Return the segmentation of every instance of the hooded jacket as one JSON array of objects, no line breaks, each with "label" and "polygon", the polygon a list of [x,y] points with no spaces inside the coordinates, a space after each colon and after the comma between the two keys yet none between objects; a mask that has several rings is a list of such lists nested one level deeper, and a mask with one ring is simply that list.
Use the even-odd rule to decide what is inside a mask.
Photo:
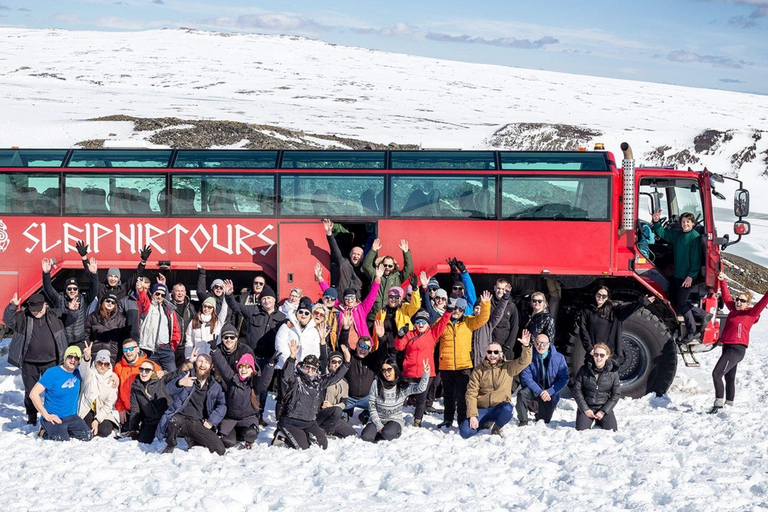
[{"label": "hooded jacket", "polygon": [[349,363],[345,362],[341,364],[334,373],[320,374],[311,377],[300,369],[296,369],[296,359],[289,356],[281,374],[281,384],[284,388],[282,417],[308,422],[314,422],[323,399],[327,388],[341,380],[349,369]]},{"label": "hooded jacket", "polygon": [[167,384],[176,378],[180,373],[189,371],[191,364],[186,363],[174,371],[165,373],[161,378],[157,378],[156,369],[149,381],[144,382],[139,378],[134,379],[130,389],[130,408],[131,412],[128,430],[133,431],[139,431],[142,425],[152,424],[157,425],[173,400],[165,390]]},{"label": "hooded jacket", "polygon": [[[358,355],[356,350],[350,348],[350,357],[349,369],[345,375],[345,379],[348,384],[348,396],[359,399],[368,395],[371,385],[377,374],[381,362],[383,350],[378,350],[373,347],[368,355],[362,358]],[[347,345],[349,330],[342,329],[339,341],[339,345]]]},{"label": "hooded jacket", "polygon": [[600,342],[607,344],[611,350],[612,358],[619,360],[623,357],[622,342],[623,323],[638,310],[650,304],[648,298],[644,296],[634,302],[625,304],[606,304],[601,308],[597,308],[596,304],[592,304],[583,310],[580,319],[580,326],[579,333],[582,345],[587,353],[591,352],[594,345]]},{"label": "hooded jacket", "polygon": [[290,354],[290,340],[296,340],[300,348],[298,358],[302,360],[309,355],[314,355],[320,359],[320,336],[315,326],[315,322],[311,318],[305,326],[301,327],[296,317],[293,314],[288,318],[292,325],[286,323],[281,326],[277,333],[275,340],[275,350],[281,354],[275,366],[276,369],[282,369],[286,360]]},{"label": "hooded jacket", "polygon": [[[138,373],[139,368],[142,363],[148,359],[142,352],[133,365],[129,364],[124,358],[117,362],[114,366],[113,370],[117,375],[120,381],[118,389],[118,397],[116,403],[116,408],[118,412],[130,410],[131,404],[131,387]],[[162,368],[157,364],[152,362],[156,372]]]},{"label": "hooded jacket", "polygon": [[423,361],[427,359],[430,363],[430,377],[436,377],[434,358],[435,346],[450,321],[451,313],[446,311],[433,327],[428,327],[424,333],[420,333],[416,330],[409,331],[404,337],[395,339],[394,346],[397,351],[405,351],[403,365],[402,375],[406,378],[413,379],[420,378],[423,370]]},{"label": "hooded jacket", "polygon": [[[84,292],[79,293],[79,308],[75,314],[75,318],[71,325],[65,327],[67,336],[68,345],[72,345],[80,342],[84,339],[86,319],[88,310],[97,294],[99,284],[97,275],[88,272],[89,278],[89,288]],[[49,302],[57,309],[68,309],[69,300],[64,292],[56,292],[53,286],[50,273],[43,272],[43,291]]]},{"label": "hooded jacket", "polygon": [[520,379],[522,387],[530,389],[535,396],[539,396],[542,391],[546,390],[550,396],[553,406],[557,404],[560,398],[560,391],[567,385],[570,378],[569,370],[565,357],[557,351],[554,344],[550,343],[548,354],[544,359],[543,363],[546,369],[546,379],[545,388],[540,387],[541,375],[541,369],[539,365],[539,358],[537,350],[532,351],[532,358],[531,363],[520,373]]},{"label": "hooded jacket", "polygon": [[480,328],[490,319],[490,301],[487,302],[481,302],[481,311],[479,315],[464,316],[458,321],[451,320],[440,337],[439,354],[439,370],[461,370],[468,369],[473,367],[471,355],[472,349],[472,332]]},{"label": "hooded jacket", "polygon": [[588,357],[587,362],[582,366],[577,374],[573,387],[573,396],[580,411],[585,412],[590,409],[596,412],[601,409],[605,414],[611,412],[620,398],[620,376],[614,367],[618,364],[610,358],[608,358],[602,371],[597,371],[592,357]]},{"label": "hooded jacket", "polygon": [[[3,316],[3,323],[14,331],[8,351],[8,362],[14,367],[21,368],[28,350],[35,319],[25,310],[17,310],[17,306],[11,303],[5,309]],[[44,316],[45,320],[53,335],[55,343],[56,364],[62,364],[64,353],[68,345],[65,327],[72,322],[75,318],[71,310],[61,310],[48,308]]]},{"label": "hooded jacket", "polygon": [[86,318],[84,342],[93,342],[92,352],[96,353],[100,350],[105,349],[109,351],[111,360],[114,364],[117,360],[119,356],[118,351],[120,345],[127,336],[126,319],[116,306],[111,317],[103,317],[98,308]]},{"label": "hooded jacket", "polygon": [[110,421],[119,427],[119,417],[115,405],[117,398],[117,389],[112,386],[110,379],[113,374],[113,368],[111,363],[107,372],[100,374],[92,365],[93,361],[87,361],[83,358],[80,362],[79,368],[82,380],[78,410],[78,416],[84,418],[93,409],[95,418],[99,423]]},{"label": "hooded jacket", "polygon": [[[163,415],[157,427],[156,436],[162,440],[167,436],[167,431],[168,423],[173,416],[180,412],[186,407],[190,400],[192,395],[192,386],[184,387],[179,387],[177,382],[190,372],[183,372],[167,384],[165,390],[167,394],[173,398],[172,404]],[[220,384],[215,380],[212,374],[208,378],[208,391],[206,397],[205,410],[207,414],[207,421],[215,427],[219,425],[226,415],[227,408],[225,394]],[[192,385],[197,386],[197,381]]]},{"label": "hooded jacket", "polygon": [[275,339],[278,331],[288,318],[276,308],[271,315],[260,305],[248,305],[237,302],[232,294],[227,294],[225,298],[227,305],[235,312],[244,317],[246,343],[253,351],[256,357],[262,359],[269,359],[275,354]]},{"label": "hooded jacket", "polygon": [[528,347],[523,347],[520,357],[512,361],[502,360],[494,366],[486,359],[472,370],[466,392],[467,417],[478,417],[478,409],[487,409],[505,402],[511,403],[514,383],[514,377],[524,370],[531,363],[532,351],[530,344]]}]

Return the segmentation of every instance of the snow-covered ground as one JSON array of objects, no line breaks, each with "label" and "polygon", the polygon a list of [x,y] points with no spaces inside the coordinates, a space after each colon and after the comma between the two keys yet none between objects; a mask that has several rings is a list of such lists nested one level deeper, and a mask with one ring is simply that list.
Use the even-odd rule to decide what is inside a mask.
[{"label": "snow-covered ground", "polygon": [[[222,458],[201,448],[161,455],[163,443],[141,446],[136,442],[99,439],[89,442],[53,443],[36,437],[37,430],[24,424],[21,375],[0,359],[0,453],[4,475],[0,498],[4,510],[155,510],[256,511],[279,510],[457,510],[502,511],[515,509],[564,511],[599,510],[753,510],[768,507],[768,425],[765,421],[768,390],[768,322],[754,326],[752,344],[738,371],[736,404],[717,416],[705,414],[714,399],[710,375],[720,349],[701,356],[702,368],[681,368],[668,396],[621,400],[616,409],[619,432],[574,431],[575,404],[572,399],[562,399],[552,423],[520,427],[510,423],[499,438],[484,432],[469,440],[462,440],[455,427],[448,432],[407,427],[399,440],[372,445],[356,439],[331,440],[327,452],[315,447],[303,452],[269,446],[273,427],[261,433],[253,450],[232,449]],[[425,420],[432,426],[440,420],[433,415]]]}]

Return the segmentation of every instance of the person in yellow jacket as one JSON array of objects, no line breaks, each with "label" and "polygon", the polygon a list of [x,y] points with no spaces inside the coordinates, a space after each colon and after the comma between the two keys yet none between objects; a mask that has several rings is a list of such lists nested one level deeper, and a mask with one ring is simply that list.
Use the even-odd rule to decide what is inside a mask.
[{"label": "person in yellow jacket", "polygon": [[444,398],[444,421],[438,427],[452,427],[454,416],[458,408],[458,422],[460,426],[466,418],[466,403],[465,396],[470,375],[473,366],[472,353],[472,332],[478,329],[489,321],[491,306],[491,292],[485,291],[481,296],[480,314],[464,316],[467,303],[464,298],[451,299],[446,309],[452,311],[451,320],[439,340],[439,359],[438,364],[442,381]]},{"label": "person in yellow jacket", "polygon": [[460,435],[466,439],[476,434],[480,428],[490,428],[493,434],[499,435],[501,428],[512,419],[514,410],[512,403],[512,393],[514,385],[514,377],[522,372],[532,361],[531,337],[528,331],[524,329],[522,337],[518,339],[522,346],[521,354],[517,359],[509,361],[505,360],[502,347],[499,343],[492,343],[487,347],[484,359],[472,371],[466,393],[467,419],[460,426]]}]

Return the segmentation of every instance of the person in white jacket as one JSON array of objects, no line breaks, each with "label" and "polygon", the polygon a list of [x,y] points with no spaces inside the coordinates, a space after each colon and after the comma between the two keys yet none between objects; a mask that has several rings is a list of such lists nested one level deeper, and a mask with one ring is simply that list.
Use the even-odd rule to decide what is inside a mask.
[{"label": "person in white jacket", "polygon": [[117,399],[117,388],[119,381],[117,375],[113,372],[109,350],[103,349],[98,352],[92,366],[91,359],[91,350],[94,343],[86,344],[79,367],[82,380],[80,398],[78,408],[78,414],[92,430],[94,436],[107,437],[111,435],[114,429],[119,429],[119,416],[115,406]]},{"label": "person in white jacket", "polygon": [[310,354],[320,358],[320,336],[312,318],[312,301],[307,297],[302,297],[297,307],[296,312],[288,315],[288,321],[280,327],[276,335],[275,342],[276,352],[280,354],[275,369],[282,369],[286,360],[290,355],[290,341],[295,340],[300,348],[297,360],[302,360]]},{"label": "person in white jacket", "polygon": [[204,300],[200,310],[196,313],[186,329],[185,338],[185,345],[186,357],[188,357],[198,342],[209,342],[214,349],[219,339],[221,330],[224,324],[217,316],[215,311],[216,305],[216,301],[213,297],[209,297]]}]

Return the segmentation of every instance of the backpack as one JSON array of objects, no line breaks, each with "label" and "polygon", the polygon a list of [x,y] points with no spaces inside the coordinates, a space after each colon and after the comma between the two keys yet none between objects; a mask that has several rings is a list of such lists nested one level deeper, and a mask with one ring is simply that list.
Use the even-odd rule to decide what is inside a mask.
[{"label": "backpack", "polygon": [[650,248],[650,244],[655,243],[656,237],[650,225],[645,222],[639,221],[637,233],[637,247],[641,254],[647,258],[653,260],[655,256]]}]

